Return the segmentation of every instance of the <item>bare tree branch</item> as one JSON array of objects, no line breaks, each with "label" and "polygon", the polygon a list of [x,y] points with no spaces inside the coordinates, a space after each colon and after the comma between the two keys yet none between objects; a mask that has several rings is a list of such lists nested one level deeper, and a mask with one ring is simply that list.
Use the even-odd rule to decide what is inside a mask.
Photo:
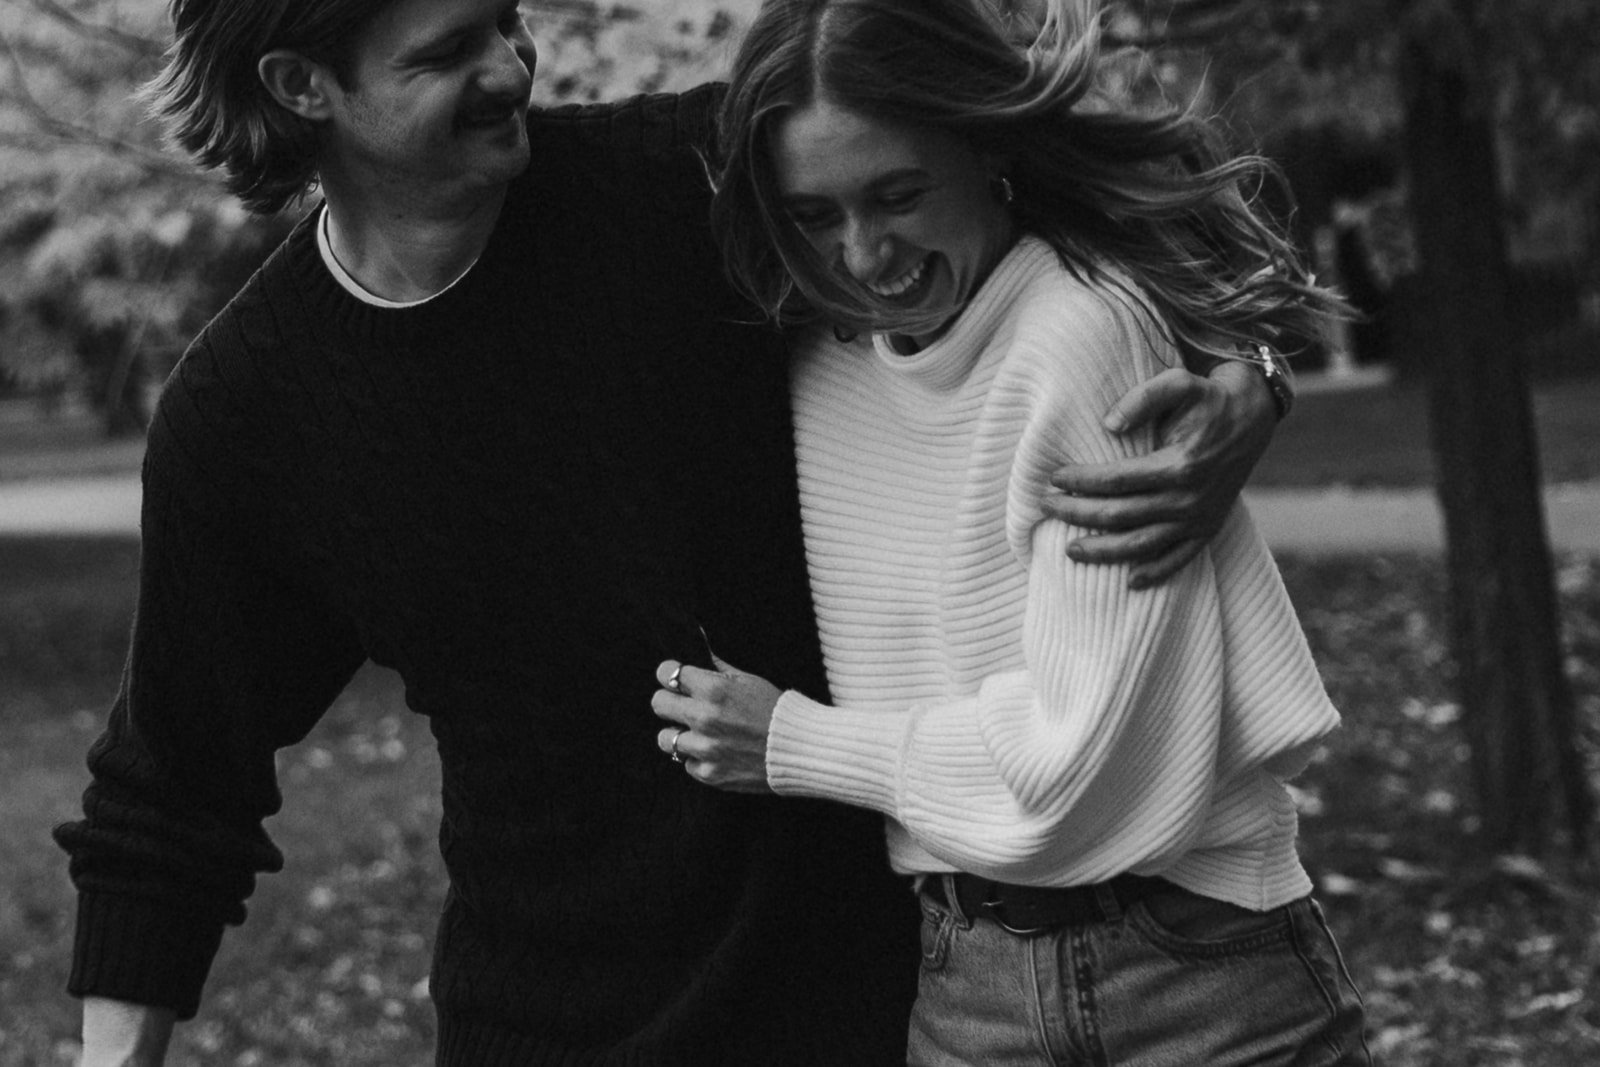
[{"label": "bare tree branch", "polygon": [[92,130],[57,121],[51,129],[20,133],[14,132],[0,132],[0,147],[39,151],[63,144],[74,144],[96,149],[115,156],[131,159],[147,172],[203,185],[221,185],[217,176],[192,165],[136,144],[104,135]]},{"label": "bare tree branch", "polygon": [[86,146],[134,161],[149,172],[209,183],[216,180],[187,163],[160,151],[119,136],[109,134],[57,116],[36,97],[29,87],[24,65],[14,43],[8,35],[0,34],[0,46],[8,58],[11,71],[9,100],[36,125],[33,131],[0,133],[0,144],[16,147],[35,148],[53,143],[66,143]]},{"label": "bare tree branch", "polygon": [[164,42],[120,29],[113,26],[87,21],[55,0],[29,0],[29,4],[33,9],[66,27],[79,37],[113,45],[134,53],[142,58],[157,59],[164,54],[166,46]]}]

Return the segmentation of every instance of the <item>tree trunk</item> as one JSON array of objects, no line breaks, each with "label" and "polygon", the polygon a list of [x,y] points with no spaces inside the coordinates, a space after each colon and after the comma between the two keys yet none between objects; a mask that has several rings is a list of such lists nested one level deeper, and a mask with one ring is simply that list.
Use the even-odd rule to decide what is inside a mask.
[{"label": "tree trunk", "polygon": [[1528,385],[1508,313],[1509,260],[1501,217],[1489,90],[1475,77],[1483,68],[1459,7],[1444,0],[1419,0],[1412,9],[1426,11],[1407,26],[1400,68],[1412,213],[1424,279],[1430,424],[1447,539],[1451,638],[1484,835],[1491,847],[1501,851],[1546,852],[1563,837],[1574,852],[1584,850],[1595,807],[1578,753],[1573,699],[1565,676]]}]

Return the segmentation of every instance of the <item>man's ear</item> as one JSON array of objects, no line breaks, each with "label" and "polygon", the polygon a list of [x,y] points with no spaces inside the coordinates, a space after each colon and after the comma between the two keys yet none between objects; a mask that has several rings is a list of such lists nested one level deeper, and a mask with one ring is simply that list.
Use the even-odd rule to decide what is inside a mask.
[{"label": "man's ear", "polygon": [[327,67],[293,51],[280,49],[265,53],[258,62],[258,75],[268,92],[278,104],[300,117],[315,121],[329,119],[332,114],[332,103],[330,91],[335,84],[332,73]]}]

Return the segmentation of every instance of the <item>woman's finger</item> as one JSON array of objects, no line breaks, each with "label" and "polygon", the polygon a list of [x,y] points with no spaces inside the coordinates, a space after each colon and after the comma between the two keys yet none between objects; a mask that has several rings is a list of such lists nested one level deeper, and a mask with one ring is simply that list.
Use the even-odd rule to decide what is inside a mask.
[{"label": "woman's finger", "polygon": [[697,759],[704,755],[701,747],[704,739],[700,737],[681,725],[673,725],[659,731],[657,738],[657,747],[676,762],[682,763]]},{"label": "woman's finger", "polygon": [[696,696],[714,702],[719,699],[722,693],[721,683],[724,676],[716,671],[711,671],[674,660],[667,660],[658,665],[655,674],[656,681],[665,691],[685,696]]},{"label": "woman's finger", "polygon": [[655,673],[656,680],[663,689],[680,694],[685,692],[686,676],[687,672],[693,669],[679,661],[673,660],[666,660],[659,664]]},{"label": "woman's finger", "polygon": [[651,709],[657,717],[684,726],[690,725],[688,710],[691,699],[664,689],[658,689],[651,696]]}]

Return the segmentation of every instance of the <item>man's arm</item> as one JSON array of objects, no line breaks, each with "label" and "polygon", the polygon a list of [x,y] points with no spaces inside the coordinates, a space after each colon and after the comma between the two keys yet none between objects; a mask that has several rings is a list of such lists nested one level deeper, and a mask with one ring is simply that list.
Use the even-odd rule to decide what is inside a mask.
[{"label": "man's arm", "polygon": [[163,1064],[175,1021],[175,1013],[169,1009],[152,1007],[98,997],[88,997],[83,1000],[82,1051],[79,1067],[159,1067]]},{"label": "man's arm", "polygon": [[1168,370],[1129,391],[1105,416],[1105,427],[1119,434],[1155,421],[1160,427],[1161,448],[1148,456],[1100,464],[1062,466],[1051,479],[1058,492],[1045,501],[1048,512],[1069,523],[1103,532],[1071,543],[1069,556],[1080,563],[1133,562],[1130,583],[1135,589],[1163,582],[1188,562],[1217,531],[1270,441],[1278,419],[1278,406],[1260,369],[1248,362],[1221,361],[1204,378],[1181,368]]},{"label": "man's arm", "polygon": [[55,838],[70,855],[69,874],[79,896],[69,994],[154,1006],[185,1020],[196,1012],[205,978],[226,925],[242,922],[258,875],[281,868],[282,858],[262,825],[280,806],[275,760],[277,750],[302,738],[365,658],[353,624],[328,604],[312,576],[298,574],[269,550],[258,508],[266,496],[256,469],[239,461],[249,437],[219,393],[223,387],[206,350],[165,391],[150,435],[144,469],[140,583],[129,657],[104,730],[91,749],[82,818],[56,827]]}]

